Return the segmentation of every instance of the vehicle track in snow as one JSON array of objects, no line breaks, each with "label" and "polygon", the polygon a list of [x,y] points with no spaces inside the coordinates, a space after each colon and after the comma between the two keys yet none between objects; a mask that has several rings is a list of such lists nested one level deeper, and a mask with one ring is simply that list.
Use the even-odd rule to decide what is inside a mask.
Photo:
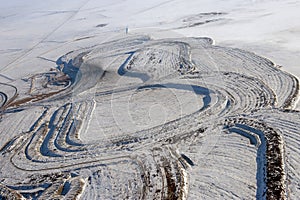
[{"label": "vehicle track in snow", "polygon": [[[221,196],[225,198],[292,199],[299,196],[299,172],[300,141],[299,136],[300,124],[298,112],[289,110],[298,93],[298,80],[293,76],[280,70],[270,61],[255,54],[241,50],[212,45],[211,38],[180,38],[153,40],[147,36],[130,36],[90,47],[72,51],[58,58],[56,68],[47,73],[33,75],[22,82],[28,88],[28,92],[18,93],[19,82],[0,85],[1,126],[14,127],[0,129],[6,141],[0,149],[1,172],[0,197],[8,198],[59,199],[77,198],[88,199],[110,198],[141,199],[166,199],[215,198]],[[18,131],[18,124],[12,126],[9,120],[14,116],[27,116],[20,123],[29,123],[27,130]]]}]

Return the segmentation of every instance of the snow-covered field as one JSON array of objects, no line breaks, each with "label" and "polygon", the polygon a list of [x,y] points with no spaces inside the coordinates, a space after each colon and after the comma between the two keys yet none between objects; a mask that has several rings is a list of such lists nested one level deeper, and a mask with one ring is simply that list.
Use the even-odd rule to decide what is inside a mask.
[{"label": "snow-covered field", "polygon": [[187,0],[147,1],[121,0],[105,1],[91,0],[63,1],[13,0],[1,2],[0,26],[0,199],[189,199],[297,199],[300,195],[300,118],[298,96],[300,71],[298,67],[300,48],[300,1],[290,0],[283,1],[267,0],[203,0],[199,1]]}]

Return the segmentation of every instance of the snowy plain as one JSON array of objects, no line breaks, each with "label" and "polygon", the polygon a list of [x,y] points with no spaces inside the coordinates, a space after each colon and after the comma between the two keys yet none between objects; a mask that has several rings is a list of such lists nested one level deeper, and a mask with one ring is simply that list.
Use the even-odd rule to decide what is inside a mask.
[{"label": "snowy plain", "polygon": [[[296,0],[277,1],[273,0],[234,0],[224,1],[220,0],[182,1],[178,0],[170,1],[135,1],[131,0],[123,1],[119,0],[107,1],[62,1],[52,0],[44,2],[32,0],[28,1],[15,0],[1,2],[1,68],[7,68],[4,74],[15,76],[8,72],[14,70],[7,66],[14,66],[31,54],[37,54],[31,57],[42,56],[65,43],[70,43],[74,40],[84,37],[101,37],[97,40],[104,41],[116,34],[124,33],[127,26],[132,32],[145,29],[150,32],[157,32],[165,38],[164,32],[169,37],[178,34],[185,36],[210,37],[214,39],[217,44],[240,48],[254,51],[261,55],[269,58],[276,63],[283,66],[286,70],[300,77],[298,68],[299,58],[298,59],[300,42],[299,35],[299,10],[300,2]],[[219,21],[194,27],[177,29],[183,25],[181,20],[200,13],[209,13],[211,12],[221,12],[226,14],[219,17]]]},{"label": "snowy plain", "polygon": [[[47,1],[31,0],[2,0],[0,7],[0,70],[1,94],[0,149],[1,154],[0,189],[1,195],[7,194],[20,198],[46,199],[53,198],[66,199],[70,197],[88,199],[178,199],[263,199],[272,195],[266,188],[276,187],[263,180],[282,172],[278,184],[283,198],[296,199],[300,194],[299,186],[300,126],[297,98],[300,56],[300,0],[277,1],[273,0],[174,0],[160,1],[114,0],[110,1],[86,0],[51,0]],[[273,149],[273,143],[278,150],[276,160],[271,160]],[[280,162],[278,171],[269,171],[274,162]],[[174,75],[173,71],[178,71],[182,74]],[[269,58],[274,64],[263,58]],[[79,67],[80,75],[76,74]]]}]

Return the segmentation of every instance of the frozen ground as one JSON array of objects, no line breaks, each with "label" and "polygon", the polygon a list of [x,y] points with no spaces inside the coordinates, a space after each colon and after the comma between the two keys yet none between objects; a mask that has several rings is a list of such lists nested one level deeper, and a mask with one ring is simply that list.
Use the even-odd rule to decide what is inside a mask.
[{"label": "frozen ground", "polygon": [[[31,56],[30,49],[35,56],[42,55],[53,48],[83,37],[94,36],[101,36],[106,39],[114,33],[124,32],[127,25],[131,31],[142,30],[148,28],[161,28],[159,35],[164,37],[171,36],[169,30],[175,31],[186,36],[205,36],[213,38],[219,44],[245,48],[271,58],[274,62],[284,66],[289,71],[298,76],[300,75],[297,68],[299,49],[299,12],[300,2],[293,0],[280,1],[270,0],[247,0],[243,1],[235,0],[224,1],[218,0],[185,1],[181,0],[173,1],[134,1],[130,0],[124,1],[117,0],[111,1],[62,1],[53,0],[45,2],[31,0],[26,2],[14,0],[1,2],[1,68],[21,57]],[[164,35],[162,30],[168,31]],[[17,60],[14,65],[18,64]]]},{"label": "frozen ground", "polygon": [[299,15],[300,1],[220,1],[186,1],[182,0],[158,1],[56,1],[20,1],[14,0],[1,3],[0,26],[0,113],[1,117],[0,126],[0,198],[67,199],[226,199],[296,199],[300,194],[300,151],[299,147],[300,115],[297,110],[299,68]]}]

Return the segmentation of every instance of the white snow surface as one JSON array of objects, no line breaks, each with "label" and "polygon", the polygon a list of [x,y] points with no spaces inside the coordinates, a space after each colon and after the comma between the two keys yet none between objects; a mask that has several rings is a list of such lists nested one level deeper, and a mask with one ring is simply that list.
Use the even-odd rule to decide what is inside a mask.
[{"label": "white snow surface", "polygon": [[[97,36],[100,43],[116,34],[125,32],[127,26],[130,32],[140,31],[145,32],[150,32],[149,27],[159,37],[163,37],[181,34],[185,36],[205,36],[213,38],[219,44],[251,50],[269,58],[278,64],[284,66],[284,69],[299,77],[300,73],[298,69],[300,40],[299,35],[300,29],[299,14],[300,0],[286,0],[282,1],[272,0],[202,0],[198,1],[190,0],[169,0],[165,1],[153,0],[149,1],[127,0],[115,0],[111,1],[95,0],[83,0],[65,1],[53,0],[47,1],[29,0],[25,1],[17,0],[1,1],[0,28],[0,36],[1,50],[0,64],[1,74],[14,78],[20,74],[13,72],[20,62],[49,54],[65,44],[69,44],[76,39],[84,37]],[[196,17],[199,13],[221,12],[226,14],[217,17],[218,21],[190,28],[176,29],[183,26],[183,19],[195,16],[194,20],[202,21]],[[104,27],[96,27],[102,24],[108,24]]]},{"label": "white snow surface", "polygon": [[[9,194],[18,197],[45,199],[49,198],[108,199],[163,198],[200,199],[264,199],[266,190],[266,167],[260,164],[266,162],[269,146],[273,141],[267,134],[273,132],[280,134],[280,152],[284,151],[288,157],[281,158],[285,179],[280,181],[288,187],[282,190],[284,198],[296,199],[299,195],[300,167],[299,163],[300,153],[299,147],[300,113],[283,109],[300,109],[294,89],[298,83],[290,74],[300,78],[300,0],[164,0],[113,0],[109,1],[99,0],[1,0],[0,5],[0,109],[0,179],[0,195]],[[67,81],[63,72],[53,68],[66,66],[71,59],[75,64],[82,61],[81,73],[73,84]],[[183,56],[189,68],[193,60],[197,73],[179,78],[172,72]],[[151,75],[148,82],[130,75],[119,78],[117,72],[122,62],[135,73]],[[53,73],[66,85],[52,85],[50,89],[41,85],[46,75]],[[31,101],[27,99],[37,94],[59,93],[61,88],[65,89],[68,98],[55,94],[46,100]],[[157,63],[147,66],[149,55],[154,55]],[[198,95],[194,92],[196,84],[201,86]],[[17,95],[10,85],[19,86]],[[5,111],[5,105],[15,104]],[[202,37],[198,41],[194,39],[185,37]],[[171,63],[168,70],[161,69]],[[253,68],[263,65],[260,71]],[[5,98],[16,100],[8,103]],[[281,149],[282,139],[286,147]],[[163,59],[162,64],[158,60],[160,55]],[[61,57],[64,63],[57,63]],[[182,85],[192,85],[189,89]],[[275,65],[262,57],[270,59]],[[160,88],[157,83],[168,89]],[[213,44],[207,38],[213,38]],[[254,52],[249,53],[238,49]]]}]

